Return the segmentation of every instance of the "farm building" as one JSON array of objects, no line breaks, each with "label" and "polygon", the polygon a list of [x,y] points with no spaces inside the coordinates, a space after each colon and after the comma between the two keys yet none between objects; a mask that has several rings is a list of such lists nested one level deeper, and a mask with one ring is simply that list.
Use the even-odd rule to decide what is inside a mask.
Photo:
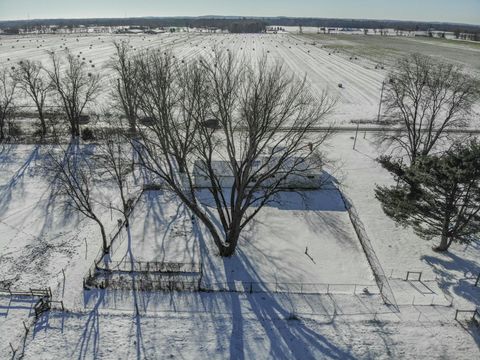
[{"label": "farm building", "polygon": [[[295,166],[296,170],[287,175],[280,184],[280,187],[287,189],[317,189],[321,187],[322,181],[322,169],[320,165],[313,166],[312,162],[306,162],[297,158],[292,158],[283,167],[289,170]],[[223,160],[212,161],[212,169],[221,187],[233,187],[234,179],[231,162]],[[207,174],[204,163],[198,159],[194,165],[193,174],[195,187],[200,188],[208,188],[212,186],[210,178]],[[253,173],[258,171],[259,175],[271,168],[272,165],[276,165],[277,161],[273,158],[263,157],[254,161],[253,168]],[[280,169],[271,179],[271,181],[264,181],[262,185],[267,186],[273,182],[285,176],[285,172]],[[298,165],[293,166],[297,161]]]}]

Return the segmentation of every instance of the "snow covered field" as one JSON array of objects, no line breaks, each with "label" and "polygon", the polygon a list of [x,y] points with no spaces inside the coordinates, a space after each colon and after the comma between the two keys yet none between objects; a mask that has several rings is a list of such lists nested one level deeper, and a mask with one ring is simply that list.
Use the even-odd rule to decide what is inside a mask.
[{"label": "snow covered field", "polygon": [[[338,125],[349,124],[355,120],[369,121],[376,119],[382,84],[390,67],[399,56],[418,51],[431,54],[438,58],[456,62],[467,67],[468,71],[478,76],[480,72],[480,48],[474,44],[436,39],[353,35],[281,34],[205,34],[184,32],[176,34],[167,33],[155,35],[96,35],[90,34],[78,35],[6,36],[0,37],[0,64],[14,66],[22,59],[33,59],[48,63],[47,49],[59,52],[67,47],[90,67],[92,72],[100,71],[106,74],[104,84],[106,90],[110,88],[113,80],[107,65],[114,51],[113,40],[128,39],[134,51],[146,49],[171,49],[178,58],[187,61],[197,55],[209,56],[213,48],[230,49],[245,61],[253,61],[264,54],[272,59],[278,59],[284,62],[288,70],[300,78],[306,77],[314,92],[319,94],[326,90],[333,99],[337,99],[337,107],[328,120]],[[108,100],[108,90],[98,100],[99,105]],[[375,66],[379,64],[384,64],[384,70]]]},{"label": "snow covered field", "polygon": [[[374,185],[392,184],[392,177],[374,160],[386,150],[375,144],[373,133],[360,134],[352,150],[354,132],[345,131],[335,134],[323,150],[340,169],[326,169],[341,182],[341,189],[353,202],[395,296],[398,307],[386,306],[379,295],[372,271],[339,193],[333,186],[317,191],[283,192],[277,202],[265,207],[243,234],[236,255],[228,259],[220,258],[206,231],[172,195],[161,191],[148,191],[141,196],[131,216],[130,242],[124,229],[116,240],[111,259],[119,262],[131,253],[136,261],[198,262],[202,264],[202,287],[213,292],[145,292],[83,289],[83,280],[100,248],[100,236],[97,225],[79,217],[64,207],[52,179],[46,176],[43,165],[48,157],[46,148],[34,145],[3,145],[0,149],[0,286],[23,290],[51,287],[54,300],[62,300],[67,311],[54,310],[45,314],[32,327],[34,299],[0,295],[0,359],[11,358],[10,344],[25,351],[24,359],[103,358],[175,358],[302,359],[325,358],[348,359],[426,358],[471,359],[479,356],[480,333],[477,327],[454,321],[455,309],[471,310],[480,305],[480,287],[473,286],[480,271],[480,244],[475,242],[468,246],[453,245],[449,253],[441,254],[431,251],[432,243],[420,239],[411,230],[398,227],[383,212],[374,195]],[[133,48],[171,47],[177,56],[187,60],[196,54],[209,54],[214,45],[234,49],[248,62],[265,52],[272,58],[283,59],[290,70],[299,76],[305,75],[317,93],[327,88],[338,98],[337,109],[329,120],[347,126],[352,120],[375,119],[381,83],[388,69],[375,69],[375,52],[358,60],[349,60],[350,46],[363,47],[361,41],[312,35],[208,35],[183,33],[146,36],[115,36],[130,39]],[[46,60],[45,50],[67,46],[81,55],[94,71],[108,71],[105,66],[112,53],[112,36],[65,36],[1,37],[0,42],[0,63],[14,63],[23,58]],[[436,56],[453,57],[452,52],[477,55],[478,49],[461,44],[403,38],[392,52],[395,56],[409,49],[436,47]],[[106,204],[113,200],[114,188],[108,184],[95,189],[96,200]],[[101,215],[109,233],[117,228],[118,215],[106,209]],[[478,56],[457,56],[473,73],[478,70]],[[422,281],[404,281],[408,271],[422,272]],[[250,294],[244,283],[255,283],[262,292]],[[338,53],[332,53],[333,44],[344,45]],[[23,320],[30,331],[25,339]],[[386,46],[375,36],[375,46]],[[142,185],[140,180],[131,191],[138,191]],[[284,291],[274,292],[280,283]]]}]

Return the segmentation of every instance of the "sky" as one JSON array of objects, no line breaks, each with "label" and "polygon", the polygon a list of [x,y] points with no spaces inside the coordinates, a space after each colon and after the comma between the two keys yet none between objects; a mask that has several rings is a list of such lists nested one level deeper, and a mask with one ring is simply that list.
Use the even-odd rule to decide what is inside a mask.
[{"label": "sky", "polygon": [[0,0],[0,20],[55,18],[131,17],[152,16],[191,16],[214,15],[265,16],[312,17],[339,18],[410,20],[452,22],[473,24],[480,25],[480,0],[170,0],[166,1],[162,0]]}]

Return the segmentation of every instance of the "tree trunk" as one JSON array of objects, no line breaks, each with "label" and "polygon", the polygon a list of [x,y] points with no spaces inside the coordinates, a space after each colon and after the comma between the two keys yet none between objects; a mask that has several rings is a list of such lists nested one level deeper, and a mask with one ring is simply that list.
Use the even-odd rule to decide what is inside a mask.
[{"label": "tree trunk", "polygon": [[229,257],[233,255],[236,249],[240,235],[240,225],[239,221],[237,221],[233,220],[231,226],[231,230],[228,232],[226,240],[226,245],[223,246],[220,250],[220,255],[224,257]]},{"label": "tree trunk", "polygon": [[186,165],[187,167],[185,159],[181,158],[178,158],[178,163],[179,171],[182,175],[183,174],[186,172]]},{"label": "tree trunk", "polygon": [[107,254],[109,250],[109,246],[107,240],[107,238],[104,226],[101,221],[97,218],[95,218],[95,220],[99,226],[101,231],[102,241],[102,247],[104,254]]},{"label": "tree trunk", "polygon": [[41,133],[43,139],[46,136],[47,130],[45,119],[43,112],[39,109],[39,116],[41,128]]},{"label": "tree trunk", "polygon": [[442,235],[441,240],[439,245],[434,248],[434,251],[440,252],[444,252],[448,251],[449,248],[452,242],[453,242],[451,238],[446,235]]},{"label": "tree trunk", "polygon": [[[447,207],[446,209],[446,213],[444,216],[442,230],[441,240],[440,244],[436,247],[435,246],[434,251],[443,252],[447,251],[452,241],[451,237],[449,233],[450,227],[450,212],[451,206]],[[447,200],[447,202],[450,198],[450,196]],[[448,206],[449,205],[450,205],[450,200],[449,202]]]},{"label": "tree trunk", "polygon": [[136,132],[136,115],[134,114],[130,114],[128,118],[130,131],[131,134],[135,134]]}]

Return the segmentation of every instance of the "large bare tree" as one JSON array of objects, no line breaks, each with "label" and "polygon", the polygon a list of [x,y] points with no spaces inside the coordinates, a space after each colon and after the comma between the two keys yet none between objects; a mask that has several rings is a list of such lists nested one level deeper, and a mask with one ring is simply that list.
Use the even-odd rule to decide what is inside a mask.
[{"label": "large bare tree", "polygon": [[398,131],[386,134],[382,139],[389,141],[398,146],[404,151],[412,164],[420,156],[428,155],[440,141],[446,137],[449,129],[465,126],[472,112],[472,106],[480,97],[478,82],[462,72],[461,68],[452,64],[435,60],[430,57],[419,54],[410,54],[399,60],[396,70],[390,74],[385,86],[385,96],[383,100],[385,112],[399,124]]},{"label": "large bare tree", "polygon": [[0,141],[4,140],[6,135],[5,132],[5,126],[8,121],[13,117],[15,108],[14,103],[14,99],[15,91],[17,86],[17,82],[15,78],[10,71],[5,68],[0,68]]},{"label": "large bare tree", "polygon": [[50,67],[45,68],[52,84],[52,86],[57,95],[66,117],[70,125],[70,130],[72,137],[76,137],[80,135],[80,116],[87,105],[94,103],[97,96],[100,90],[101,78],[99,73],[89,72],[86,64],[68,50],[65,50],[62,56],[58,56],[54,51],[49,52],[50,58]]},{"label": "large bare tree", "polygon": [[[187,155],[192,151],[193,139],[197,126],[195,120],[192,116],[189,102],[194,101],[191,96],[199,96],[200,89],[193,88],[197,86],[202,86],[205,82],[205,76],[201,76],[198,62],[180,67],[171,52],[147,51],[138,59],[137,64],[139,71],[139,80],[138,85],[141,93],[139,107],[149,121],[148,128],[150,132],[155,134],[155,138],[164,151],[173,157],[180,173],[185,173],[187,164]],[[205,109],[209,108],[204,102]]]},{"label": "large bare tree", "polygon": [[113,69],[116,77],[113,94],[113,99],[116,107],[120,109],[127,118],[131,132],[135,132],[139,108],[139,89],[137,85],[139,68],[135,64],[135,57],[131,52],[129,42],[125,41],[121,41],[119,42],[114,42],[115,53],[110,62],[110,68]]},{"label": "large bare tree", "polygon": [[[318,125],[334,105],[324,93],[319,97],[312,96],[305,80],[300,80],[288,75],[280,62],[271,63],[266,56],[251,66],[240,62],[234,54],[216,51],[212,58],[201,59],[188,65],[181,65],[155,61],[162,66],[175,68],[181,74],[164,86],[181,87],[181,91],[174,89],[175,101],[164,101],[163,97],[154,105],[169,115],[158,119],[163,126],[162,131],[155,130],[153,126],[139,129],[140,141],[133,142],[143,166],[158,176],[169,189],[176,193],[179,197],[209,230],[221,256],[230,256],[235,252],[242,229],[282,190],[284,182],[290,175],[303,176],[311,169],[320,167],[318,148],[328,136],[328,132],[307,138],[309,130]],[[209,205],[214,211],[209,210],[195,187],[198,176],[208,178],[210,198]],[[224,175],[233,177],[233,183],[226,183],[221,179]],[[218,124],[218,130],[207,126],[209,120]],[[186,153],[182,153],[178,145],[187,142]],[[142,91],[146,88],[145,84],[152,77],[145,76],[142,82]]]},{"label": "large bare tree", "polygon": [[46,136],[47,128],[44,111],[46,98],[52,89],[50,82],[46,75],[45,71],[40,63],[32,60],[25,59],[19,62],[19,67],[15,74],[18,81],[20,89],[33,101],[36,107],[40,123],[42,137]]}]

